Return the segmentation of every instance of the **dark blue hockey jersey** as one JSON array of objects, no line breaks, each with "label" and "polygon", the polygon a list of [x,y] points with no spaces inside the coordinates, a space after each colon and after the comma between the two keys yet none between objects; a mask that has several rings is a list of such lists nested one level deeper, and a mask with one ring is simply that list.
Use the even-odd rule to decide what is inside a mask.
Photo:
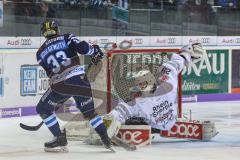
[{"label": "dark blue hockey jersey", "polygon": [[[46,40],[37,52],[37,55],[36,53],[38,63],[44,68],[47,74],[50,78],[54,77],[61,75],[61,78],[73,75],[80,74],[84,73],[84,68],[79,68],[80,62],[80,58],[79,60],[78,54],[89,55],[94,55],[95,53],[94,49],[91,45],[84,41],[80,41],[77,37],[72,34],[67,34],[63,35],[60,35],[50,39]],[[78,68],[75,67],[78,66]]]}]

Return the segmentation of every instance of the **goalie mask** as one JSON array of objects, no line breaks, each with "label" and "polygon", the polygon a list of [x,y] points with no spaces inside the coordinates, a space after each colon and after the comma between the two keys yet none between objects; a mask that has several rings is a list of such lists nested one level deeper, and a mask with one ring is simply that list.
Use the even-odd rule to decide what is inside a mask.
[{"label": "goalie mask", "polygon": [[41,34],[46,38],[50,38],[59,34],[59,29],[58,25],[55,21],[51,20],[46,20],[46,21],[42,23],[41,28]]},{"label": "goalie mask", "polygon": [[132,78],[134,79],[134,86],[130,88],[130,93],[132,98],[140,97],[141,96],[145,97],[151,95],[156,89],[156,80],[154,76],[150,71],[146,70],[143,70],[132,74]]}]

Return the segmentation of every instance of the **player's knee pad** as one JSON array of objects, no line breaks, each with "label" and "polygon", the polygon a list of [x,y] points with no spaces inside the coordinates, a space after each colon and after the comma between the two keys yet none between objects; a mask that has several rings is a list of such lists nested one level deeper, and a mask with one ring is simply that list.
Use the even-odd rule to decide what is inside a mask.
[{"label": "player's knee pad", "polygon": [[49,115],[53,113],[54,109],[54,108],[56,105],[53,101],[51,104],[51,101],[49,102],[44,101],[40,100],[36,107],[36,112],[41,115],[44,114],[45,114]]}]

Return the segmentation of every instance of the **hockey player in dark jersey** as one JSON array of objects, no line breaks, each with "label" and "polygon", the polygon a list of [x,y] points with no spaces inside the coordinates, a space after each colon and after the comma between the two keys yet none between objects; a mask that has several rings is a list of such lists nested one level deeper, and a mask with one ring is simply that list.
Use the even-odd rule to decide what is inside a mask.
[{"label": "hockey player in dark jersey", "polygon": [[[59,104],[64,102],[69,98],[73,97],[79,110],[81,111],[85,118],[89,120],[90,126],[95,129],[95,130],[101,138],[103,144],[107,149],[111,149],[111,142],[107,134],[107,131],[100,116],[95,112],[90,83],[85,75],[84,67],[80,65],[78,54],[87,55],[91,57],[93,63],[95,64],[102,59],[103,53],[97,45],[91,45],[84,41],[80,41],[77,37],[72,34],[68,34],[60,35],[58,24],[54,21],[46,20],[41,27],[41,33],[47,39],[36,53],[38,63],[44,68],[51,82],[49,89],[44,94],[38,104],[36,109],[38,114],[40,115],[46,125],[54,136],[53,140],[45,143],[45,151],[67,151],[67,142],[65,129],[61,131],[55,114],[54,113],[55,107]],[[78,94],[83,93],[85,94]]]}]

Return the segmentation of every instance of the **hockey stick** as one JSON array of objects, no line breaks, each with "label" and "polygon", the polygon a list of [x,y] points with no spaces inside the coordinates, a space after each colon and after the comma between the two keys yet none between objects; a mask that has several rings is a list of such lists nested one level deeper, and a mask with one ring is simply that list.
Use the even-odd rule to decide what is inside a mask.
[{"label": "hockey stick", "polygon": [[134,151],[138,148],[134,145],[132,144],[129,144],[123,141],[123,140],[116,136],[113,136],[111,140],[113,140],[111,141],[118,145],[122,147],[128,151]]},{"label": "hockey stick", "polygon": [[32,131],[36,131],[42,126],[44,122],[42,120],[41,123],[37,124],[39,125],[33,126],[29,126],[22,123],[20,123],[20,127],[25,130]]}]

